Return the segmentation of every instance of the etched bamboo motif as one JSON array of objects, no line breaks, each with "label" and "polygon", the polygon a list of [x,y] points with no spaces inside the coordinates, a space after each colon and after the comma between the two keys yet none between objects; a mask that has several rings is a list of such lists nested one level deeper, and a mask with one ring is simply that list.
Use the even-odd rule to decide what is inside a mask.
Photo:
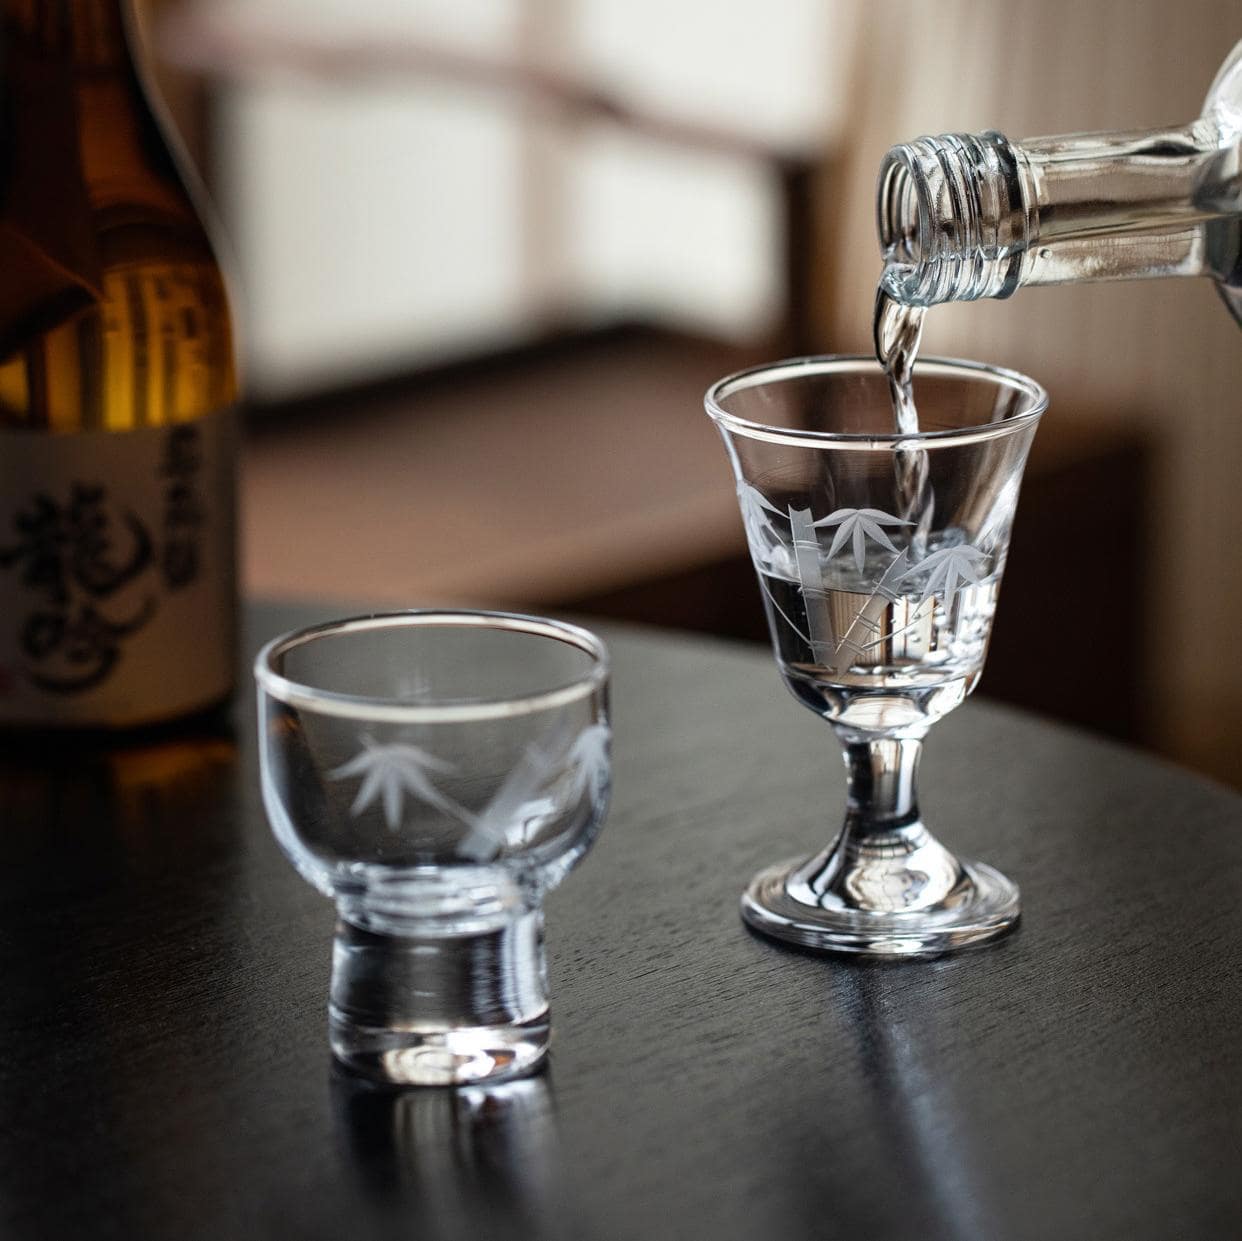
[{"label": "etched bamboo motif", "polygon": [[830,559],[844,546],[847,539],[852,539],[852,548],[856,566],[859,572],[863,572],[865,565],[865,545],[868,538],[887,550],[897,553],[898,549],[892,543],[882,527],[889,526],[909,526],[914,524],[872,508],[842,508],[826,517],[813,522],[815,528],[837,526],[836,532],[828,553]]},{"label": "etched bamboo motif", "polygon": [[[810,648],[816,661],[831,669],[866,660],[869,650],[928,623],[928,609],[938,598],[945,609],[950,608],[960,590],[983,581],[995,568],[993,556],[969,542],[950,542],[960,534],[951,530],[930,533],[925,541],[943,544],[915,561],[909,548],[894,543],[894,537],[915,527],[913,522],[878,509],[843,507],[817,519],[811,509],[789,506],[782,512],[754,486],[743,482],[738,489],[749,549],[759,571],[761,585],[772,608]],[[768,575],[796,582],[805,612],[805,632],[778,603],[767,581]],[[834,559],[846,559],[861,580],[844,585],[825,578],[825,570]],[[865,578],[869,544],[891,555],[877,577]],[[909,604],[897,629],[885,612],[893,605]],[[831,530],[833,535],[825,552],[818,531]]]},{"label": "etched bamboo motif", "polygon": [[542,823],[556,816],[585,796],[598,803],[608,790],[610,730],[605,723],[594,723],[572,735],[563,727],[526,747],[481,811],[476,814],[443,792],[434,782],[433,775],[454,775],[457,766],[417,746],[402,742],[381,744],[368,734],[359,735],[360,750],[351,760],[325,773],[332,781],[362,777],[349,811],[355,819],[379,802],[387,828],[394,833],[406,825],[406,796],[438,810],[468,829],[455,850],[461,857],[477,861],[490,860],[509,847],[526,843]]},{"label": "etched bamboo motif", "polygon": [[810,509],[794,509],[791,505],[788,510],[793,557],[804,602],[808,628],[807,638],[815,657],[829,664],[833,660],[839,647],[835,637],[819,555],[820,550],[814,522]]},{"label": "etched bamboo motif", "polygon": [[754,563],[774,569],[773,553],[784,551],[784,543],[769,518],[769,514],[782,520],[788,516],[771,503],[758,489],[746,482],[739,482],[737,492],[749,549]]},{"label": "etched bamboo motif", "polygon": [[364,733],[360,738],[362,749],[353,759],[327,773],[329,779],[337,780],[362,775],[362,781],[350,809],[351,816],[358,817],[377,800],[381,800],[386,824],[393,832],[400,826],[404,813],[404,798],[407,793],[464,822],[471,819],[469,812],[441,792],[433,783],[430,772],[453,773],[455,766],[409,743],[380,744]]}]

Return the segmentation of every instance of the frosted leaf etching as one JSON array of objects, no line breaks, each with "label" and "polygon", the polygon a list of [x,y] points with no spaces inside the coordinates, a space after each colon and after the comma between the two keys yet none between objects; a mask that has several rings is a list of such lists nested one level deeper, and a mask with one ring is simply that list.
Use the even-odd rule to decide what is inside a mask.
[{"label": "frosted leaf etching", "polygon": [[939,593],[947,607],[956,593],[966,585],[978,582],[984,574],[988,564],[988,555],[971,544],[963,544],[942,548],[930,554],[902,574],[901,581],[927,574],[920,601],[924,602]]},{"label": "frosted leaf etching", "polygon": [[[608,780],[610,731],[607,725],[597,722],[570,738],[562,726],[552,735],[528,745],[475,822],[470,833],[457,847],[458,855],[476,861],[491,860],[507,847],[527,842],[550,818],[564,813],[586,790],[598,801]],[[557,788],[561,780],[569,780],[569,788]]]},{"label": "frosted leaf etching", "polygon": [[737,492],[745,531],[750,552],[757,563],[771,567],[774,557],[784,552],[784,541],[769,519],[768,515],[784,518],[785,514],[777,508],[753,485],[743,482],[738,484]]},{"label": "frosted leaf etching", "polygon": [[[939,599],[947,609],[961,590],[986,578],[994,566],[991,554],[965,541],[965,532],[950,526],[934,536],[911,520],[874,508],[842,507],[818,519],[810,508],[789,506],[783,513],[752,484],[741,482],[738,491],[748,542],[773,623],[785,626],[809,647],[812,660],[828,669],[839,669],[867,660],[873,649],[925,639],[934,602]],[[797,583],[799,603],[798,613],[791,613],[774,588],[778,581]],[[915,559],[933,536],[938,550]],[[833,531],[825,551],[821,532]]]},{"label": "frosted leaf etching", "polygon": [[883,548],[896,554],[898,550],[891,541],[885,531],[884,526],[897,527],[909,526],[913,523],[872,508],[843,508],[813,522],[815,528],[838,527],[827,554],[831,559],[848,541],[852,539],[852,550],[857,569],[861,574],[865,565],[865,545],[868,538]]},{"label": "frosted leaf etching", "polygon": [[386,826],[394,832],[399,828],[404,816],[404,797],[408,794],[468,824],[473,822],[473,816],[435,786],[430,773],[448,774],[455,770],[455,766],[418,747],[403,743],[379,744],[369,735],[361,735],[362,749],[353,759],[327,773],[329,779],[338,780],[361,776],[362,780],[350,809],[351,816],[357,817],[379,799],[382,803]]},{"label": "frosted leaf etching", "polygon": [[572,790],[571,796],[577,798],[587,791],[595,802],[602,798],[609,782],[610,762],[609,758],[611,731],[607,724],[597,723],[589,726],[580,733],[571,747],[568,755],[571,768]]},{"label": "frosted leaf etching", "polygon": [[362,777],[349,812],[356,818],[379,800],[388,829],[395,831],[403,824],[407,794],[458,820],[468,831],[457,847],[458,855],[473,860],[490,860],[506,848],[530,839],[548,819],[561,815],[586,793],[596,803],[603,797],[609,778],[610,728],[597,722],[572,735],[563,722],[553,733],[527,746],[480,814],[474,814],[437,788],[432,775],[453,773],[457,767],[419,747],[406,743],[381,744],[365,733],[359,739],[362,748],[355,757],[326,774],[334,780]]}]

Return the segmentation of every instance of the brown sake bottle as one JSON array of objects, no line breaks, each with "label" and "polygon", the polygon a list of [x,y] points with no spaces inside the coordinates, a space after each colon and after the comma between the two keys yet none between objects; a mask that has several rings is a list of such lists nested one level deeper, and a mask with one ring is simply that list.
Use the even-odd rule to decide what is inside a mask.
[{"label": "brown sake bottle", "polygon": [[235,372],[229,310],[222,275],[187,183],[153,110],[136,60],[132,15],[125,0],[0,0],[0,727],[132,728],[194,713],[228,699],[235,668]]}]

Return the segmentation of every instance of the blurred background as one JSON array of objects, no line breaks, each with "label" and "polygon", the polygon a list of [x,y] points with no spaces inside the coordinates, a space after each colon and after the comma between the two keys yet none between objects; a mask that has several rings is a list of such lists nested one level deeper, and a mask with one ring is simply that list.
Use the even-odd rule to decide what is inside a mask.
[{"label": "blurred background", "polygon": [[[214,201],[235,258],[249,399],[243,479],[243,580],[250,595],[415,606],[450,603],[573,611],[763,640],[764,629],[724,454],[700,407],[704,387],[727,370],[787,353],[867,351],[878,258],[873,221],[874,174],[887,147],[921,134],[996,128],[1010,136],[1156,126],[1194,118],[1218,66],[1242,32],[1236,0],[1044,0],[728,0],[144,0],[142,29],[159,84]],[[941,308],[930,314],[923,349],[1021,368],[1045,382],[1052,396],[1028,473],[983,691],[1136,742],[1241,787],[1242,665],[1236,618],[1242,610],[1242,336],[1206,281],[1023,290],[1013,300]]]}]

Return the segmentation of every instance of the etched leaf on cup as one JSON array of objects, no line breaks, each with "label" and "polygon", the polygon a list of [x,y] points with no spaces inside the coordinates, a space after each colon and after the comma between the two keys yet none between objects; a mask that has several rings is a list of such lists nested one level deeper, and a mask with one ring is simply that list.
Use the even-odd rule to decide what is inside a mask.
[{"label": "etched leaf on cup", "polygon": [[924,602],[939,593],[945,605],[949,604],[960,589],[967,585],[977,583],[985,575],[989,559],[986,553],[970,544],[963,543],[952,547],[945,547],[933,552],[902,574],[902,581],[927,574],[920,600]]},{"label": "etched leaf on cup", "polygon": [[599,801],[608,782],[610,729],[604,722],[590,725],[570,739],[563,727],[527,746],[473,825],[470,834],[457,846],[458,855],[476,861],[490,860],[511,845],[524,843],[551,819],[560,816],[588,790],[593,800]]},{"label": "etched leaf on cup", "polygon": [[570,765],[572,785],[572,797],[576,799],[586,792],[596,801],[601,799],[608,785],[610,768],[609,754],[611,731],[607,724],[597,723],[589,726],[580,733],[569,750],[568,761]]},{"label": "etched leaf on cup", "polygon": [[815,529],[837,526],[828,554],[829,558],[837,554],[848,541],[852,543],[852,550],[856,567],[860,573],[864,570],[866,545],[868,539],[884,549],[897,554],[899,550],[893,545],[884,528],[909,526],[913,523],[876,509],[868,508],[842,508],[814,522]]},{"label": "etched leaf on cup", "polygon": [[788,552],[784,539],[771,521],[769,515],[784,518],[785,514],[768,500],[757,487],[742,481],[737,488],[738,499],[749,549],[754,560],[760,566],[774,567],[777,561],[787,558]]},{"label": "etched leaf on cup", "polygon": [[338,780],[361,776],[362,780],[350,809],[351,816],[357,817],[378,800],[382,803],[385,822],[392,832],[399,828],[404,816],[404,798],[408,794],[466,824],[473,824],[474,817],[435,786],[430,773],[450,774],[455,766],[416,746],[405,743],[380,744],[366,734],[359,738],[363,749],[352,759],[327,773],[329,779]]}]

